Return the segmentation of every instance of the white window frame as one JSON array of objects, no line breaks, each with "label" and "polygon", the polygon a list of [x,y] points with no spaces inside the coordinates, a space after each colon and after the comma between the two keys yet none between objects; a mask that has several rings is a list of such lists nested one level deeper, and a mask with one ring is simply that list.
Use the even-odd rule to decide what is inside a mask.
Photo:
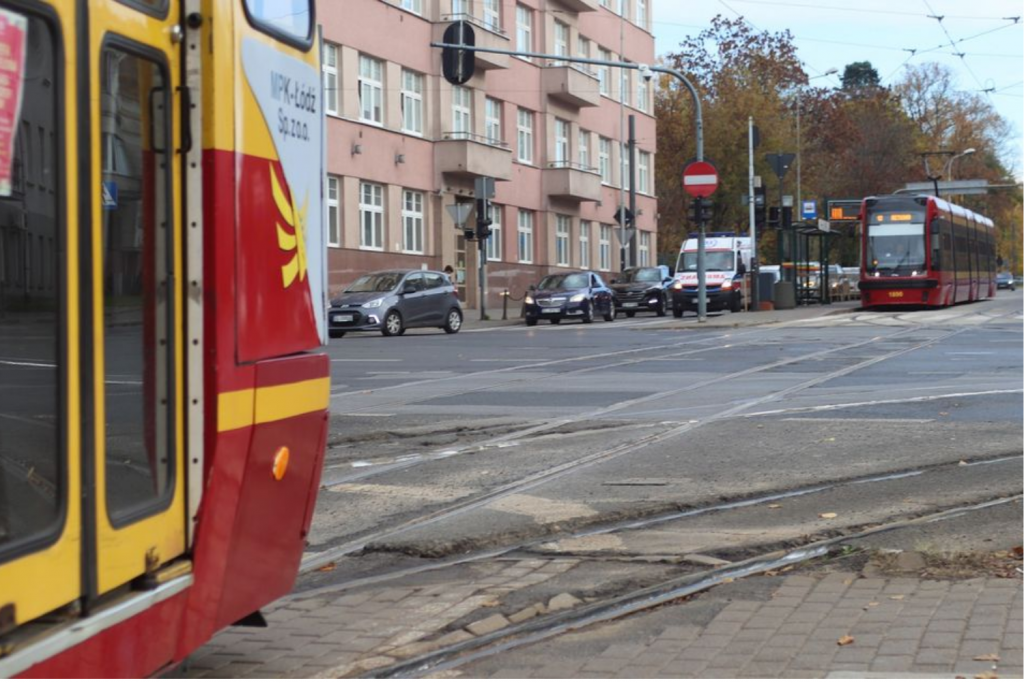
[{"label": "white window frame", "polygon": [[638,245],[638,267],[646,267],[650,265],[650,232],[644,231],[638,231],[639,236]]},{"label": "white window frame", "polygon": [[383,126],[384,109],[383,92],[384,65],[383,61],[367,55],[359,54],[359,81],[360,121],[374,125]]},{"label": "white window frame", "polygon": [[580,128],[578,132],[578,139],[577,154],[578,162],[581,168],[586,169],[590,169],[590,157],[589,150],[590,132],[584,129]]},{"label": "white window frame", "polygon": [[485,135],[490,143],[497,145],[503,143],[502,130],[502,116],[503,104],[500,100],[486,96],[485,103]]},{"label": "white window frame", "polygon": [[631,97],[630,94],[630,70],[623,68],[619,68],[619,85],[617,101],[619,101],[629,106]]},{"label": "white window frame", "polygon": [[[577,57],[590,58],[591,50],[591,40],[580,34],[577,38]],[[587,66],[586,64],[581,66]]]},{"label": "white window frame", "polygon": [[399,6],[403,9],[415,14],[422,16],[423,12],[422,4],[422,0],[400,0]]},{"label": "white window frame", "polygon": [[651,194],[650,181],[650,153],[644,151],[638,150],[638,170],[637,191],[644,194]]},{"label": "white window frame", "polygon": [[645,30],[648,30],[647,9],[647,0],[637,0],[636,11],[636,25]]},{"label": "white window frame", "polygon": [[518,247],[518,259],[520,263],[532,264],[534,261],[534,234],[533,230],[534,222],[533,218],[535,214],[531,211],[520,209],[518,211],[517,231],[518,235],[517,243]]},{"label": "white window frame", "polygon": [[534,116],[533,112],[520,106],[517,110],[517,160],[522,163],[532,164],[534,157],[534,151],[533,128]]},{"label": "white window frame", "polygon": [[[566,57],[570,56],[569,49],[570,30],[568,25],[556,19],[553,23],[553,46],[552,53],[557,56]],[[553,64],[561,66],[567,63],[561,60],[556,60]]]},{"label": "white window frame", "polygon": [[[529,7],[521,4],[516,4],[516,51],[532,52],[533,12]],[[518,58],[528,61],[532,61],[530,57],[524,56]]]},{"label": "white window frame", "polygon": [[469,88],[455,84],[452,88],[452,131],[456,137],[470,137],[473,132],[473,115],[472,111],[473,91]]},{"label": "white window frame", "polygon": [[423,192],[412,190],[403,190],[402,205],[403,247],[403,253],[409,253],[420,254],[424,253],[424,211],[425,201]]},{"label": "white window frame", "polygon": [[636,80],[636,99],[635,108],[643,112],[648,112],[648,102],[649,98],[648,91],[648,87],[646,79],[642,77],[638,77]]},{"label": "white window frame", "polygon": [[485,27],[497,33],[501,33],[501,0],[483,0],[482,5],[482,16]]},{"label": "white window frame", "polygon": [[616,6],[614,11],[618,15],[623,17],[628,18],[628,7],[627,0],[616,0]]},{"label": "white window frame", "polygon": [[470,7],[470,0],[451,0],[451,15],[457,18],[470,15],[471,14]]},{"label": "white window frame", "polygon": [[600,223],[599,248],[599,259],[598,270],[607,271],[611,271],[611,247],[612,225]]},{"label": "white window frame", "polygon": [[402,73],[401,105],[402,115],[402,131],[413,135],[422,136],[424,132],[424,110],[423,93],[425,78],[423,74],[403,68]]},{"label": "white window frame", "polygon": [[[611,67],[603,65],[596,66],[599,83],[599,94],[606,96],[611,97],[610,78],[610,71]],[[612,56],[610,51],[598,46],[598,59],[606,61],[611,61]]]},{"label": "white window frame", "polygon": [[340,203],[342,183],[341,177],[328,174],[327,179],[327,185],[325,195],[325,217],[327,221],[327,238],[329,247],[341,247],[342,234],[341,229],[341,208]]},{"label": "white window frame", "polygon": [[340,97],[341,91],[339,87],[338,72],[338,62],[339,46],[332,43],[324,42],[324,49],[323,64],[322,68],[323,72],[324,102],[326,115],[338,116],[340,109]]},{"label": "white window frame", "polygon": [[[360,248],[366,250],[383,251],[384,245],[384,190],[383,185],[362,181],[359,189],[360,239]],[[367,190],[369,190],[370,203],[366,202],[367,196]]]},{"label": "white window frame", "polygon": [[587,220],[581,220],[579,231],[579,267],[583,269],[590,269],[590,245],[591,221]]},{"label": "white window frame", "polygon": [[611,139],[599,136],[598,166],[602,184],[608,185],[612,185],[611,152]]},{"label": "white window frame", "polygon": [[570,139],[571,127],[570,122],[559,118],[555,118],[554,133],[555,142],[554,149],[554,164],[559,167],[563,167],[569,164],[571,160],[570,151]]},{"label": "white window frame", "polygon": [[555,240],[556,265],[568,267],[570,264],[570,257],[569,242],[571,230],[571,217],[566,215],[556,214],[555,217],[556,221]]},{"label": "white window frame", "polygon": [[487,261],[502,261],[502,221],[503,207],[496,204],[491,204],[491,211],[490,215],[491,221],[490,229],[491,233],[486,243]]}]

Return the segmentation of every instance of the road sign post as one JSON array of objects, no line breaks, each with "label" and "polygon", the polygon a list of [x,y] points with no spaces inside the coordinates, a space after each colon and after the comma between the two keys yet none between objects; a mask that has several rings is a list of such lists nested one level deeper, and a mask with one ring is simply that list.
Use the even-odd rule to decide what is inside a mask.
[{"label": "road sign post", "polygon": [[[708,197],[718,188],[719,180],[716,168],[711,163],[701,160],[689,163],[683,170],[682,181],[684,191],[699,201]],[[706,321],[707,306],[706,285],[706,270],[705,266],[706,254],[706,222],[704,212],[698,211],[699,226],[697,267],[698,273],[698,322],[702,323]]]}]

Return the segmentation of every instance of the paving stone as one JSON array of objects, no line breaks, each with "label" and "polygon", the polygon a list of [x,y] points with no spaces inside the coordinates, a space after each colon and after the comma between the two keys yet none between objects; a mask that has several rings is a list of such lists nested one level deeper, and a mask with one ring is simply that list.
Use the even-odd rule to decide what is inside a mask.
[{"label": "paving stone", "polygon": [[957,650],[954,648],[921,648],[918,653],[915,659],[916,663],[921,664],[936,664],[934,665],[946,664],[950,665],[957,659]]},{"label": "paving stone", "polygon": [[659,668],[676,658],[677,653],[657,652],[652,651],[647,647],[644,652],[632,660],[632,664],[638,667],[651,668]]},{"label": "paving stone", "polygon": [[542,603],[536,603],[517,612],[509,616],[508,618],[511,623],[520,623],[536,617],[544,613],[546,609]]},{"label": "paving stone", "polygon": [[556,611],[568,609],[580,604],[583,601],[568,593],[562,593],[550,599],[547,605],[548,611]]},{"label": "paving stone", "polygon": [[958,648],[961,642],[960,634],[956,633],[928,632],[921,639],[920,644],[922,648]]},{"label": "paving stone", "polygon": [[916,639],[905,640],[897,639],[892,639],[881,643],[878,648],[878,654],[881,656],[910,656],[915,655],[920,648],[919,641]]},{"label": "paving stone", "polygon": [[674,640],[691,640],[697,637],[701,631],[700,627],[694,626],[672,626],[665,629],[658,637],[659,640],[663,639]]},{"label": "paving stone", "polygon": [[907,655],[878,655],[870,662],[869,667],[870,671],[893,672],[907,672],[912,670],[914,664],[914,660],[913,656]]},{"label": "paving stone", "polygon": [[598,657],[587,662],[579,671],[585,673],[589,672],[594,673],[612,673],[624,670],[629,664],[629,660],[624,658],[608,657]]},{"label": "paving stone", "polygon": [[645,644],[639,643],[634,644],[626,643],[617,643],[608,647],[600,656],[605,657],[618,658],[632,660],[645,652],[647,648]]},{"label": "paving stone", "polygon": [[741,669],[740,675],[744,677],[778,677],[786,669],[786,662],[760,662],[752,661]]},{"label": "paving stone", "polygon": [[938,619],[930,622],[927,627],[928,633],[947,633],[962,634],[966,629],[967,625],[966,621],[960,620],[952,620]]},{"label": "paving stone", "polygon": [[502,614],[494,614],[486,618],[469,624],[466,628],[469,632],[475,635],[480,636],[492,633],[508,626],[511,623]]}]

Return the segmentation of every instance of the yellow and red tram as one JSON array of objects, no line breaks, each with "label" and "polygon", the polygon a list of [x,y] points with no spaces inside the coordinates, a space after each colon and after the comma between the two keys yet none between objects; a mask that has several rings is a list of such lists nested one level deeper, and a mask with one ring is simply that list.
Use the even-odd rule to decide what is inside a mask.
[{"label": "yellow and red tram", "polygon": [[862,207],[862,259],[859,286],[863,307],[940,307],[995,297],[996,239],[995,226],[989,218],[936,197],[894,195],[865,198]]},{"label": "yellow and red tram", "polygon": [[323,127],[318,47],[313,0],[0,0],[0,677],[140,677],[171,667],[225,626],[241,621],[292,588],[315,503],[327,432],[329,361],[324,353],[326,282],[322,211]]}]

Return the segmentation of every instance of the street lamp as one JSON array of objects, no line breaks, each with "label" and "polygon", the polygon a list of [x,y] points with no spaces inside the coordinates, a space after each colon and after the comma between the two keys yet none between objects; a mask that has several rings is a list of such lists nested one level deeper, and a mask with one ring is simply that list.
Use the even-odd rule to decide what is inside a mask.
[{"label": "street lamp", "polygon": [[[949,151],[939,151],[922,153],[927,178],[933,182],[934,186],[934,196],[938,198],[940,195],[938,181],[943,178],[951,178],[951,174],[953,163],[956,159],[976,153],[976,149],[972,147],[967,149],[960,153]],[[929,159],[930,156],[945,156],[949,157],[943,167],[943,171],[939,174],[933,174],[930,168]]]},{"label": "street lamp", "polygon": [[[801,167],[801,126],[800,121],[801,117],[802,99],[801,90],[797,88],[797,154],[796,158],[797,172],[797,197],[796,212],[802,212]],[[838,69],[834,67],[817,76],[809,77],[808,82],[815,79],[829,76],[838,73]]]}]

